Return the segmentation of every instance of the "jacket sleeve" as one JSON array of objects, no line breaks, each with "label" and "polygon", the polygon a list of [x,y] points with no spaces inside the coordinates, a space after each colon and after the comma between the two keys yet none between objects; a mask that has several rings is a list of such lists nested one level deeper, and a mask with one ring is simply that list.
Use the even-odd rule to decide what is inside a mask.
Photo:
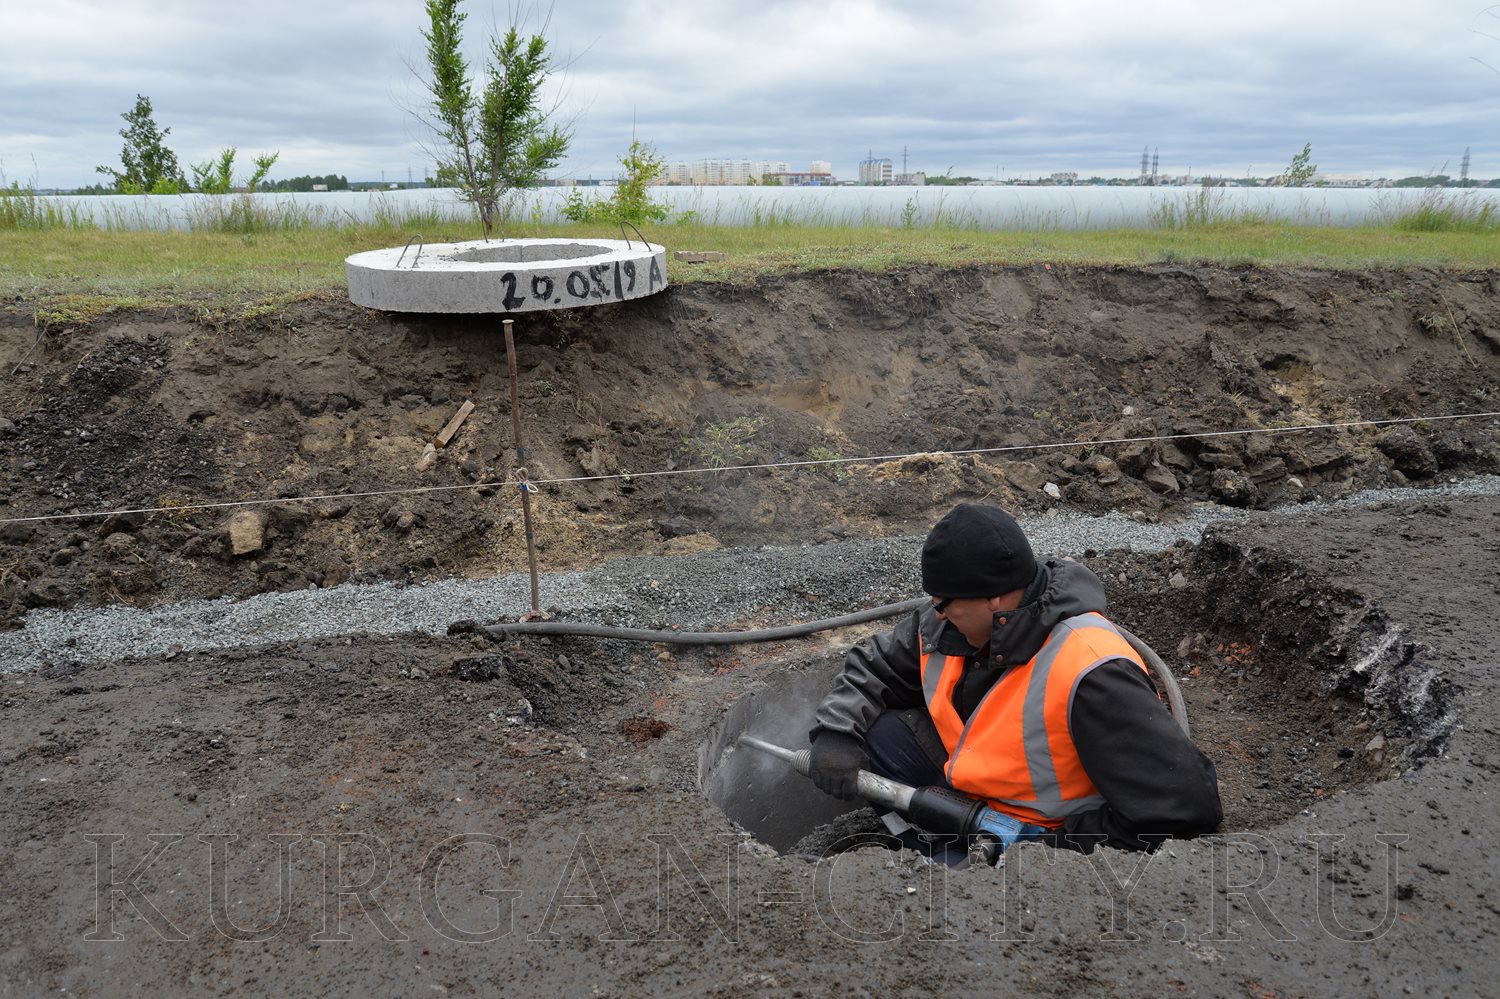
[{"label": "jacket sleeve", "polygon": [[1223,818],[1214,765],[1184,734],[1139,667],[1123,659],[1098,665],[1079,682],[1069,713],[1070,730],[1083,768],[1106,801],[1101,808],[1067,817],[1058,844],[1087,853],[1100,842],[1126,850],[1153,850],[1168,837],[1186,838],[1214,830]]},{"label": "jacket sleeve", "polygon": [[820,730],[844,732],[862,739],[876,718],[885,710],[898,710],[925,706],[920,680],[919,613],[913,613],[890,631],[878,634],[848,652],[832,689],[816,709],[812,737]]}]

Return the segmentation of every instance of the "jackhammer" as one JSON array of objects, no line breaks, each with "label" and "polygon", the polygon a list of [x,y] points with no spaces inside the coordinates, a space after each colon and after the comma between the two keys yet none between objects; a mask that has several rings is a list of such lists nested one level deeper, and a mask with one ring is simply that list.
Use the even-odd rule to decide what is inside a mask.
[{"label": "jackhammer", "polygon": [[[959,837],[969,844],[969,861],[994,865],[1001,854],[1016,842],[1038,839],[1051,832],[1043,827],[1022,822],[956,790],[942,786],[913,787],[861,769],[857,775],[858,794],[873,804],[894,810],[916,826],[930,834]],[[798,773],[808,776],[810,767],[810,750],[793,751],[743,734],[738,743],[782,760]]]}]

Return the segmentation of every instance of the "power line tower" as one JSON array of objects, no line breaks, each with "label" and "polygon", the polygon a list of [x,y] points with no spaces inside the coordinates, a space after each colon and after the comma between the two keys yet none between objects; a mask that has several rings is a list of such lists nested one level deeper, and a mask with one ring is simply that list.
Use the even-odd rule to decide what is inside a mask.
[{"label": "power line tower", "polygon": [[1466,147],[1461,163],[1461,168],[1460,185],[1466,187],[1468,183],[1470,163],[1470,148]]},{"label": "power line tower", "polygon": [[907,148],[904,144],[902,153],[903,159],[903,168],[902,172],[904,176],[908,174],[908,157]]},{"label": "power line tower", "polygon": [[1148,161],[1149,147],[1143,147],[1140,166],[1140,174],[1139,183],[1141,187],[1147,185],[1148,171]]},{"label": "power line tower", "polygon": [[1153,154],[1151,164],[1151,185],[1155,187],[1158,183],[1159,150],[1153,150]]}]

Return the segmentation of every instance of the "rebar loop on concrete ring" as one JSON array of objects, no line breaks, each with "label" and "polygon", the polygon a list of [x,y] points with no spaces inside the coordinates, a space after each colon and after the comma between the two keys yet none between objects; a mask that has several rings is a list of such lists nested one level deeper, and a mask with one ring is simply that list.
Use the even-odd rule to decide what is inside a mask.
[{"label": "rebar loop on concrete ring", "polygon": [[[857,624],[894,617],[917,610],[931,602],[929,598],[924,597],[850,613],[839,617],[811,621],[782,627],[731,632],[686,632],[656,629],[623,628],[575,622],[547,622],[527,621],[483,626],[478,629],[499,640],[525,635],[589,637],[692,646],[730,645],[791,639]],[[1128,630],[1116,625],[1121,635],[1144,660],[1164,695],[1170,712],[1186,736],[1191,734],[1186,707],[1179,685],[1161,657],[1148,645]]]},{"label": "rebar loop on concrete ring", "polygon": [[425,244],[421,233],[417,233],[410,238],[403,248],[394,266],[398,269],[413,241],[417,243],[417,249],[414,255],[413,262],[411,269],[415,270],[419,263],[422,250]]}]

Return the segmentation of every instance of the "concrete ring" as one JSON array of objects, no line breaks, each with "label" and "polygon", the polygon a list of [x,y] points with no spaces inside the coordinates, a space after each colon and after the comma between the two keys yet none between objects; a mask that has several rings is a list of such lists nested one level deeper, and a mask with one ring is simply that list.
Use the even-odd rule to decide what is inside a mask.
[{"label": "concrete ring", "polygon": [[571,308],[631,300],[653,294],[667,287],[664,246],[637,241],[583,238],[530,238],[426,245],[412,251],[397,247],[356,253],[345,259],[350,298],[356,304],[385,311],[432,313],[512,313]]}]

